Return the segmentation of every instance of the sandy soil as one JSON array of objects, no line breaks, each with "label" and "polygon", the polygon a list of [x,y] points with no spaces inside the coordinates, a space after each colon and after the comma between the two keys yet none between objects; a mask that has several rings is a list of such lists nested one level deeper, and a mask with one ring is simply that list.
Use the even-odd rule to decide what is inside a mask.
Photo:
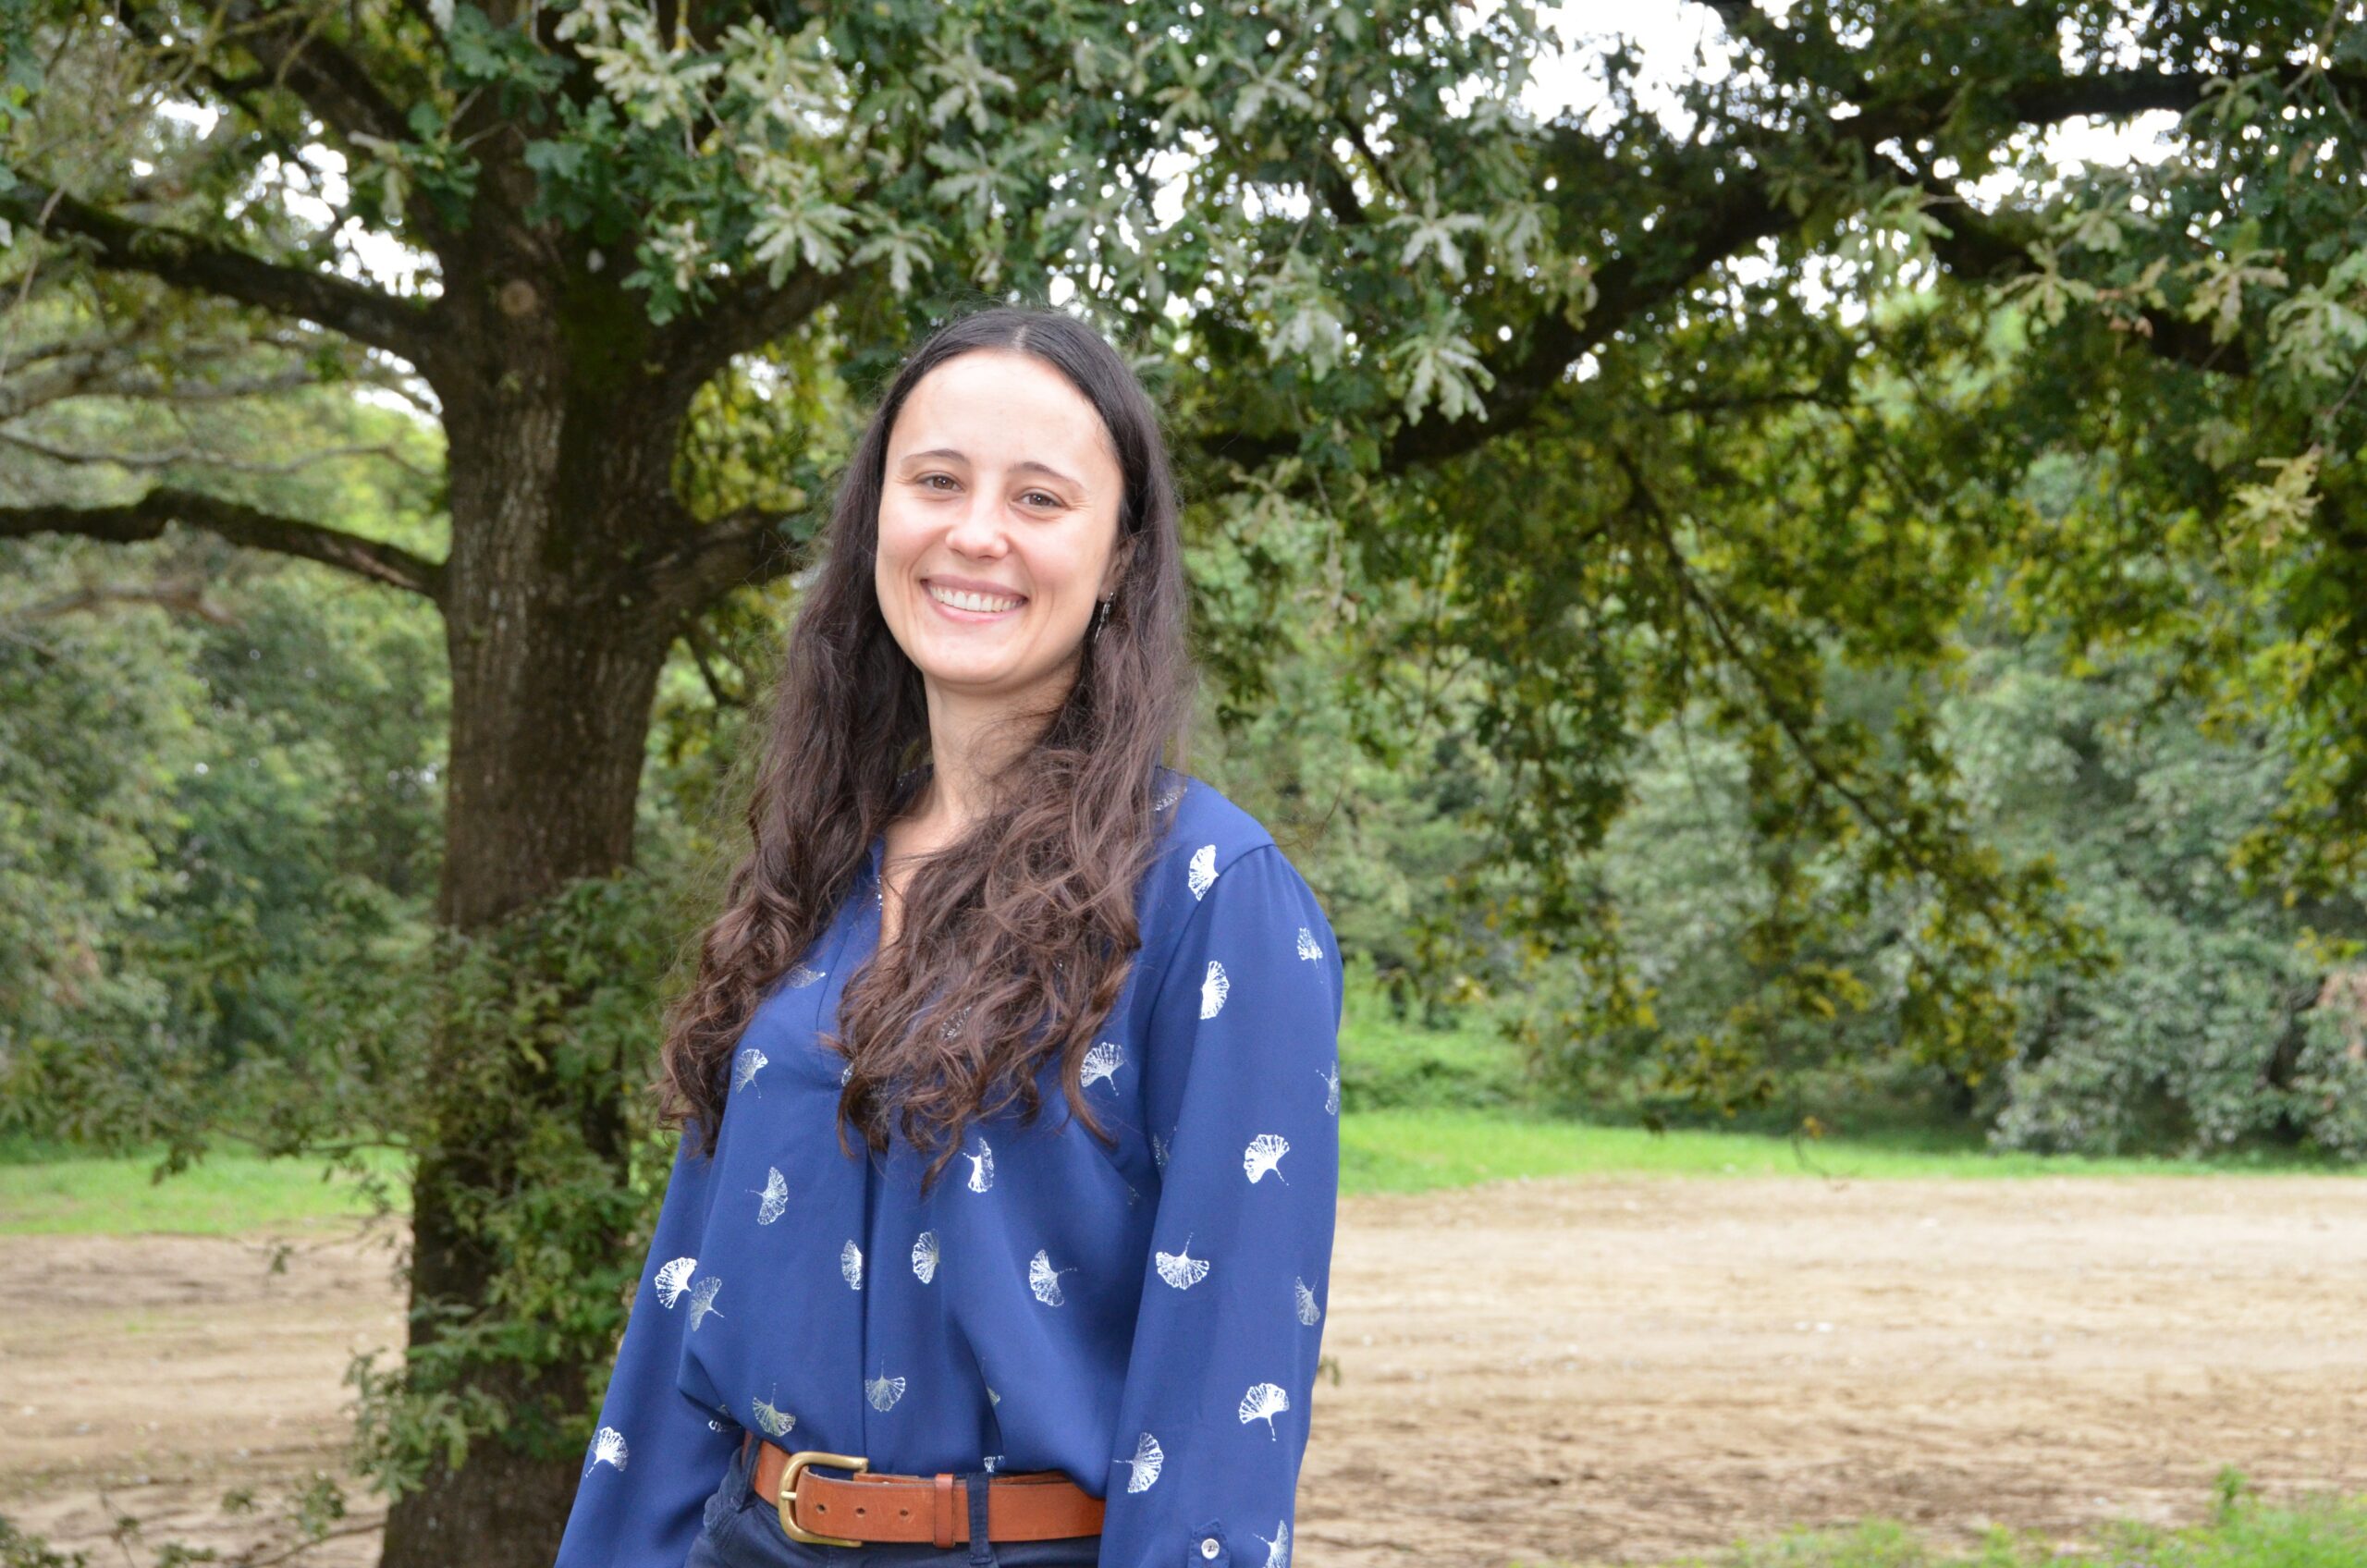
[{"label": "sandy soil", "polygon": [[[2182,1523],[2202,1515],[2218,1466],[2239,1465],[2273,1497],[2323,1487],[2367,1491],[2367,1184],[2334,1178],[1828,1182],[1812,1179],[1530,1182],[1344,1204],[1325,1342],[1339,1376],[1319,1385],[1299,1511],[1294,1568],[1380,1568],[1434,1562],[1652,1562],[1806,1524],[1889,1513],[1964,1540],[1993,1521],[2071,1540],[2115,1515]],[[257,1243],[153,1237],[6,1240],[0,1248],[0,1510],[60,1546],[104,1547],[111,1508],[148,1519],[151,1537],[241,1550],[261,1531],[218,1508],[229,1487],[252,1487],[266,1508],[337,1457],[347,1356],[400,1333],[384,1243],[310,1242],[276,1275]],[[355,1488],[354,1533],[300,1556],[307,1567],[371,1562],[374,1510]]]}]

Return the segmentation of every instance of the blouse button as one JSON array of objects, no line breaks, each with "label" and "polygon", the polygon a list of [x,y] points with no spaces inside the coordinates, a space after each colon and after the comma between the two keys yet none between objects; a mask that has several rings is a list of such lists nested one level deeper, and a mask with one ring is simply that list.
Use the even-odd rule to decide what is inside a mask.
[{"label": "blouse button", "polygon": [[1199,1544],[1200,1553],[1204,1559],[1215,1559],[1220,1550],[1220,1542],[1213,1537],[1203,1538]]}]

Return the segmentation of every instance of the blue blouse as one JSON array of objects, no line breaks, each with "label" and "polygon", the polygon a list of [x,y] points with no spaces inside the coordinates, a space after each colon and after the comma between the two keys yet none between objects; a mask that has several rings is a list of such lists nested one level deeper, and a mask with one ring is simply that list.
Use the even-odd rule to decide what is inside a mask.
[{"label": "blue blouse", "polygon": [[1285,1568],[1329,1287],[1339,1174],[1337,1043],[1343,974],[1331,929],[1311,889],[1258,822],[1201,779],[1161,769],[1161,846],[1135,895],[1141,946],[1120,1000],[1082,1067],[1083,1087],[1117,1145],[1107,1150],[1069,1115],[1053,1062],[1041,1069],[1042,1111],[1027,1129],[1012,1108],[973,1124],[927,1199],[917,1193],[924,1158],[899,1137],[877,1157],[850,1131],[855,1158],[840,1155],[834,1128],[846,1060],[816,1039],[845,983],[878,945],[880,839],[830,926],[766,996],[740,1039],[714,1159],[682,1139],[556,1568],[681,1568],[744,1430],[783,1446],[866,1455],[877,1473],[1061,1470],[1105,1502],[1100,1568]]}]

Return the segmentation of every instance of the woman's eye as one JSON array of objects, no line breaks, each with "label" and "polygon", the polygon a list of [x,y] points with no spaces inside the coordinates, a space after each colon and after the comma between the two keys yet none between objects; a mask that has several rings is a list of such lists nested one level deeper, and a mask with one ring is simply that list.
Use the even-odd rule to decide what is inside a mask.
[{"label": "woman's eye", "polygon": [[[1050,493],[1040,490],[1032,490],[1024,494],[1022,499],[1040,508],[1056,508],[1062,505],[1060,497]],[[944,480],[948,487],[958,488],[958,484],[949,475],[932,472],[919,476],[914,483],[925,488],[935,488],[934,481]]]}]

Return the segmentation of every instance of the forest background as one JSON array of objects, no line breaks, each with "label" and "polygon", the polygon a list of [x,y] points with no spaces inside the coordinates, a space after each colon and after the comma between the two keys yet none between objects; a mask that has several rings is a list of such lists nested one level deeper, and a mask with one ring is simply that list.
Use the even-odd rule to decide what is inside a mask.
[{"label": "forest background", "polygon": [[[1112,333],[1164,402],[1184,469],[1208,693],[1195,770],[1274,827],[1331,911],[1361,993],[1396,1021],[1344,1060],[1347,1106],[1472,1104],[1607,1121],[1897,1133],[2005,1149],[2367,1160],[2361,704],[2367,549],[2357,476],[2367,353],[2367,25],[2355,4],[2142,1],[1687,6],[1699,52],[1655,77],[1634,48],[1564,50],[1552,15],[1519,6],[767,6],[1,3],[6,328],[0,339],[0,1115],[21,1147],[161,1148],[170,1168],[235,1145],[338,1162],[415,1206],[412,1349],[399,1366],[356,1369],[368,1463],[398,1494],[386,1561],[423,1563],[456,1536],[522,1562],[555,1537],[666,1158],[644,1100],[656,1016],[731,850],[750,735],[852,425],[900,351],[944,314],[1000,296],[1065,303]],[[2135,125],[2128,162],[2061,163],[2052,131]],[[1535,107],[1546,70],[1584,74],[1583,102]]]}]

